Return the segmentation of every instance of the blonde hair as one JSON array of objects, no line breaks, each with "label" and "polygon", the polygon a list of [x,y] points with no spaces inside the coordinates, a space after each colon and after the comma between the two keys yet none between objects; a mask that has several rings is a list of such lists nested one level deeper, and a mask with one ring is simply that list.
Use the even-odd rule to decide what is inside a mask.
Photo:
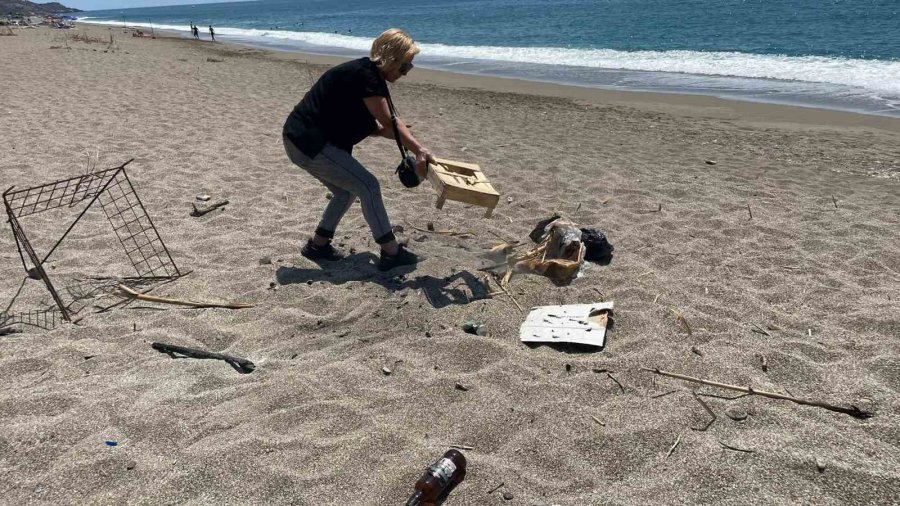
[{"label": "blonde hair", "polygon": [[396,28],[392,28],[385,31],[373,41],[370,53],[370,58],[380,69],[388,69],[394,67],[398,67],[403,63],[412,59],[420,50],[411,37],[405,31]]}]

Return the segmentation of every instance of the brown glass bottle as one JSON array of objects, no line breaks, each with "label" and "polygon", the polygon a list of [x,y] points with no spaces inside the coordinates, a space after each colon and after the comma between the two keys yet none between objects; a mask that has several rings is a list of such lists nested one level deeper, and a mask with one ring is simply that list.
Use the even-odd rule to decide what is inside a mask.
[{"label": "brown glass bottle", "polygon": [[415,485],[415,492],[407,501],[406,506],[423,506],[442,503],[449,493],[464,479],[466,472],[466,459],[461,452],[451,449],[444,454],[440,459],[429,467]]}]

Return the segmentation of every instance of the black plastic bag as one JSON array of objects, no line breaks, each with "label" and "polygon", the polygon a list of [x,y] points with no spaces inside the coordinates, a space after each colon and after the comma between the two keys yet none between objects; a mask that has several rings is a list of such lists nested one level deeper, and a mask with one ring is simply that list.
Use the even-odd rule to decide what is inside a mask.
[{"label": "black plastic bag", "polygon": [[589,228],[581,228],[582,236],[582,241],[586,248],[585,255],[585,260],[605,265],[611,263],[614,247],[608,241],[604,233],[598,230]]}]

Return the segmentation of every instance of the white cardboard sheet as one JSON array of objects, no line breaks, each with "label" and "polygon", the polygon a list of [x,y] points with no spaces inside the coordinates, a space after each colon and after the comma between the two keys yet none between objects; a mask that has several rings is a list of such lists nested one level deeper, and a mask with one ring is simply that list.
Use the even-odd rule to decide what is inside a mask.
[{"label": "white cardboard sheet", "polygon": [[613,310],[613,301],[593,304],[582,304],[555,306],[544,306],[534,307],[520,328],[520,341],[527,343],[573,343],[603,347],[605,343],[606,326],[593,321],[604,318],[592,318],[592,314],[596,316],[604,310]]}]

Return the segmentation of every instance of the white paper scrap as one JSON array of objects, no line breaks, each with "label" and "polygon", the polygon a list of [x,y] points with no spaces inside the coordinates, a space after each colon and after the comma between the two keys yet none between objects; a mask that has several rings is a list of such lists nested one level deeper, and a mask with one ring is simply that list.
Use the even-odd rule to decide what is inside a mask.
[{"label": "white paper scrap", "polygon": [[606,314],[613,309],[613,301],[593,304],[582,304],[555,306],[541,306],[533,308],[520,328],[520,338],[522,342],[548,343],[561,342],[582,344],[603,347],[605,343],[606,323]]}]

